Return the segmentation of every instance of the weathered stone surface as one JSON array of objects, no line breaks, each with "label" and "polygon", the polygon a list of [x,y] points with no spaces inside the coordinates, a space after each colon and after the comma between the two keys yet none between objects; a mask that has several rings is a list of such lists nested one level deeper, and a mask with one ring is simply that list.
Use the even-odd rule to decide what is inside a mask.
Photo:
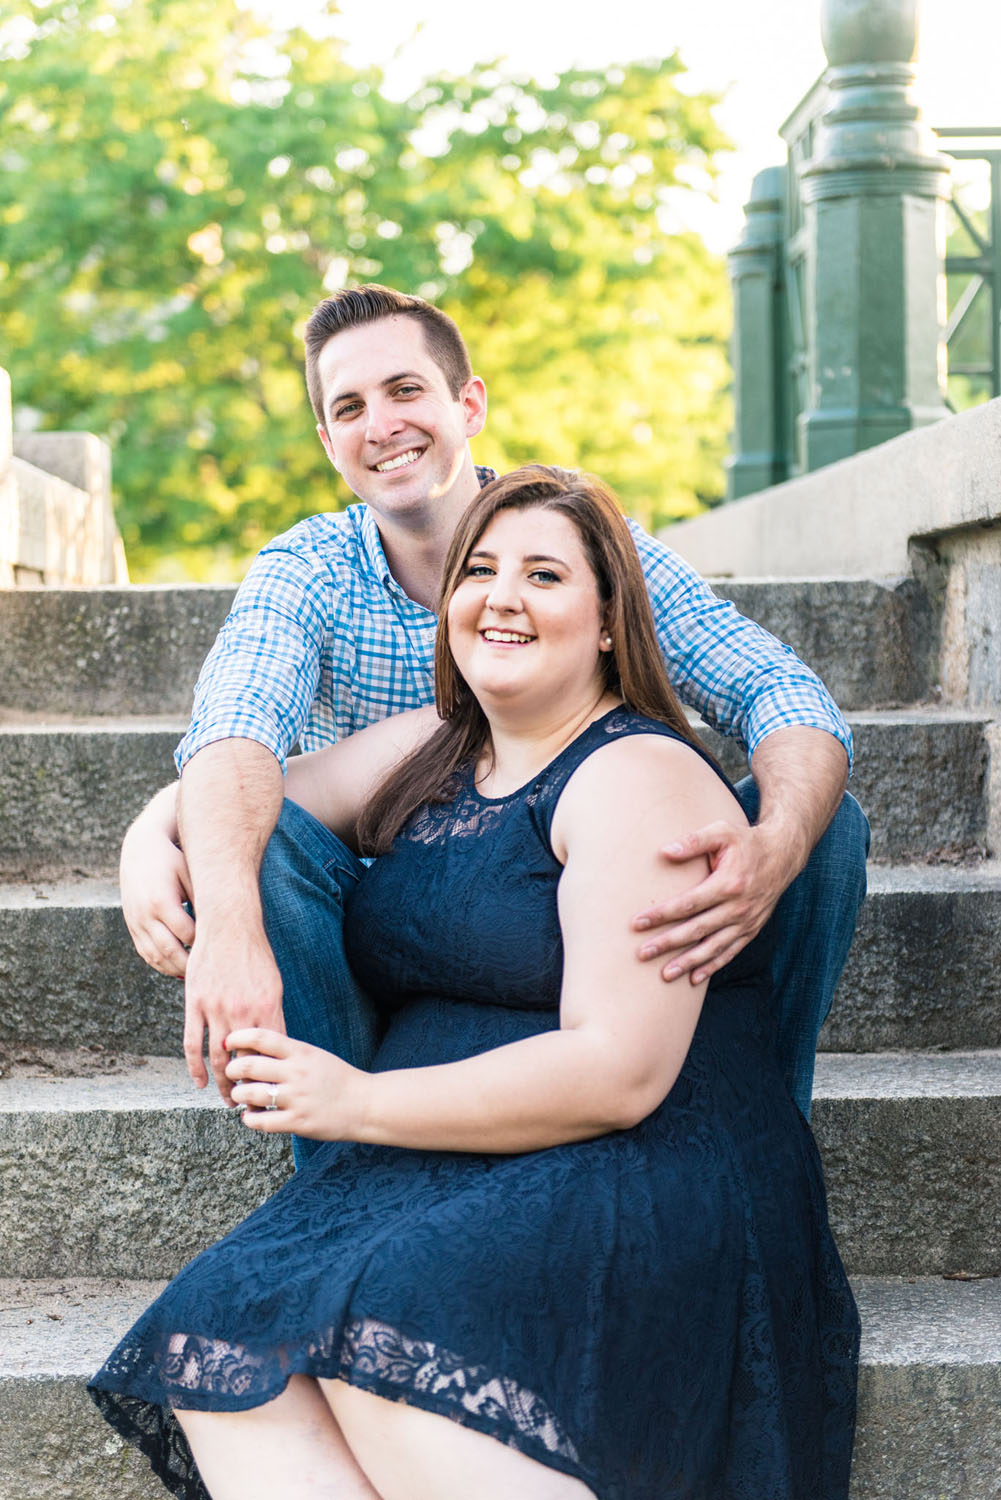
[{"label": "weathered stone surface", "polygon": [[0,726],[0,870],[19,871],[44,863],[71,868],[106,867],[117,863],[121,840],[128,825],[155,791],[176,775],[171,754],[185,726],[175,720],[135,720],[60,725]]},{"label": "weathered stone surface", "polygon": [[[1001,864],[971,866],[871,866],[869,894],[832,1012],[821,1036],[821,1050],[867,1052],[908,1047],[976,1049],[1001,1038]],[[0,1042],[27,1042],[59,1047],[100,1045],[159,1055],[179,1055],[183,1006],[180,983],[151,971],[135,954],[120,912],[117,885],[110,878],[0,886]]]},{"label": "weathered stone surface", "polygon": [[787,644],[820,676],[843,711],[911,703],[927,696],[934,682],[939,628],[932,601],[912,577],[882,581],[862,579],[730,580],[714,582],[715,591]]},{"label": "weathered stone surface", "polygon": [[943,866],[871,866],[868,891],[854,943],[820,1042],[822,1050],[867,1052],[910,1047],[972,1049],[994,1043],[1001,1035],[1001,865],[995,862],[966,868]]},{"label": "weathered stone surface", "polygon": [[[105,1077],[7,1079],[0,1082],[0,1275],[71,1275],[167,1276],[264,1198],[288,1173],[285,1145],[252,1135],[208,1093],[195,1092],[178,1059],[151,1059],[146,1066]],[[819,1058],[814,1122],[826,1169],[832,1218],[849,1270],[870,1274],[997,1270],[1001,1229],[1001,1052],[965,1054],[829,1054]]]},{"label": "weathered stone surface", "polygon": [[812,1120],[825,1170],[831,1219],[845,1263],[853,1274],[1001,1273],[1001,1051],[961,1053],[828,1054],[818,1058]]},{"label": "weathered stone surface", "polygon": [[131,1073],[92,1078],[0,1080],[0,1274],[9,1276],[72,1275],[167,1276],[237,1223],[286,1179],[292,1166],[287,1140],[251,1133],[219,1101],[214,1089],[196,1092],[178,1059],[153,1059]]},{"label": "weathered stone surface", "polygon": [[228,611],[234,592],[233,586],[189,585],[181,587],[142,586],[92,589],[0,590],[0,708],[55,714],[105,715],[146,714],[187,716],[199,669]]},{"label": "weathered stone surface", "polygon": [[150,969],[135,953],[122,916],[117,884],[109,879],[0,887],[0,1042],[27,1042],[66,1047],[95,1045],[124,1048],[145,1054],[170,1055],[180,1052],[183,1015],[182,984]]},{"label": "weathered stone surface", "polygon": [[[854,1284],[863,1324],[858,1433],[851,1500],[995,1500],[1001,1463],[1001,1283],[859,1278]],[[0,1284],[0,1496],[7,1500],[152,1500],[163,1493],[144,1465],[99,1418],[83,1387],[128,1327],[160,1289],[160,1282],[49,1281]]]},{"label": "weathered stone surface", "polygon": [[[986,793],[988,758],[986,718],[949,710],[913,709],[849,715],[854,740],[855,764],[851,788],[869,817],[872,830],[872,858],[881,862],[982,852],[987,834],[988,814]],[[700,729],[701,739],[735,779],[747,773],[746,760],[736,745],[711,731]]]},{"label": "weathered stone surface", "polygon": [[1001,1282],[996,1278],[977,1282],[909,1281],[903,1278],[857,1278],[854,1283],[863,1329],[858,1422],[852,1481],[853,1500],[998,1500],[1001,1460]]}]

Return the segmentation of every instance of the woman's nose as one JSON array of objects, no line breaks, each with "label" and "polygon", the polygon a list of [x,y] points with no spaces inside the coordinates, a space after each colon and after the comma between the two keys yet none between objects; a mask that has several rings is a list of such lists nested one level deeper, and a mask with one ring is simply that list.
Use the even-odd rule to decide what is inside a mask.
[{"label": "woman's nose", "polygon": [[517,612],[521,607],[521,592],[518,580],[514,575],[499,570],[494,576],[487,597],[487,603],[496,610],[506,612]]}]

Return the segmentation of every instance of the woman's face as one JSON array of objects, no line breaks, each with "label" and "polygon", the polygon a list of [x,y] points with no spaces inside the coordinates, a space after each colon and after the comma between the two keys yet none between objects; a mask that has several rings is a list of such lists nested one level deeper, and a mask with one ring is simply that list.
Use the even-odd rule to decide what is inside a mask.
[{"label": "woman's face", "polygon": [[575,524],[564,514],[553,509],[504,509],[497,514],[467,556],[464,572],[447,608],[449,643],[456,666],[488,715],[493,706],[527,711],[574,710],[600,698],[603,684],[599,656],[604,649],[603,611],[597,584]]}]

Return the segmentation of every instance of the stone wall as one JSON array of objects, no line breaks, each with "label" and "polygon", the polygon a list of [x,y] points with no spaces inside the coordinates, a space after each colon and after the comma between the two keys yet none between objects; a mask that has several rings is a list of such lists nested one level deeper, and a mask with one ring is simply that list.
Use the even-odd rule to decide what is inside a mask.
[{"label": "stone wall", "polygon": [[110,448],[102,439],[84,432],[47,432],[16,436],[12,433],[10,381],[6,371],[0,370],[0,587],[107,584],[128,582],[126,558],[112,509]]}]

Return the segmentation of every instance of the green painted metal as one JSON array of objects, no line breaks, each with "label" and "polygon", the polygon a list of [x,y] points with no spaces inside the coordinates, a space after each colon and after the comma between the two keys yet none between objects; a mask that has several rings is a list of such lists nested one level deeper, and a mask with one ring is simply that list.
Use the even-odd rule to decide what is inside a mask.
[{"label": "green painted metal", "polygon": [[[918,0],[823,0],[822,34],[830,65],[780,130],[786,143],[784,234],[776,243],[777,191],[756,177],[744,236],[730,257],[735,304],[736,433],[728,489],[732,498],[821,466],[947,415],[940,353],[941,224],[949,180],[949,160],[941,154],[913,96]],[[771,257],[773,327],[766,336],[761,330],[767,258]]]},{"label": "green painted metal", "polygon": [[[967,376],[979,382],[984,395],[1001,396],[1001,145],[989,146],[988,142],[1001,142],[1001,127],[953,127],[936,129],[944,151],[955,160],[984,162],[989,174],[989,197],[985,213],[978,216],[967,209],[960,189],[954,191],[950,208],[975,248],[976,254],[964,255],[947,251],[945,263],[946,278],[966,278],[961,293],[955,300],[944,333],[950,377]],[[986,301],[986,334],[984,358],[971,360],[962,358],[960,339]],[[962,146],[950,144],[960,140],[981,143]]]},{"label": "green painted metal", "polygon": [[727,498],[735,499],[781,481],[788,471],[788,397],[783,374],[787,361],[788,340],[784,310],[783,251],[785,235],[786,170],[774,166],[756,174],[747,208],[744,235],[729,257],[734,309],[732,356],[737,381],[735,453],[727,463]]}]

